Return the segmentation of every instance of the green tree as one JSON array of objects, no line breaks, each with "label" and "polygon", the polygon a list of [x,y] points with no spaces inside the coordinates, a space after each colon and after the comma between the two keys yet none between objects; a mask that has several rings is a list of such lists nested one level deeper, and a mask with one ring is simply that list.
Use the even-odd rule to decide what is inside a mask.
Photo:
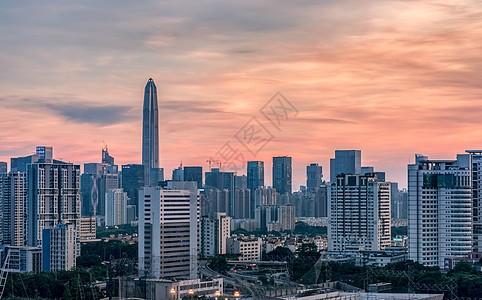
[{"label": "green tree", "polygon": [[209,266],[211,269],[223,274],[226,274],[227,272],[230,268],[227,262],[227,260],[225,256],[221,255],[217,256],[215,256],[210,259],[209,262]]},{"label": "green tree", "polygon": [[71,294],[69,286],[67,285],[66,287],[65,285],[65,289],[62,296],[62,299],[67,300],[73,300],[72,294]]},{"label": "green tree", "polygon": [[82,267],[89,268],[93,266],[98,265],[102,262],[102,258],[99,255],[95,254],[88,254],[86,255],[82,255],[78,257],[76,261],[77,267]]}]

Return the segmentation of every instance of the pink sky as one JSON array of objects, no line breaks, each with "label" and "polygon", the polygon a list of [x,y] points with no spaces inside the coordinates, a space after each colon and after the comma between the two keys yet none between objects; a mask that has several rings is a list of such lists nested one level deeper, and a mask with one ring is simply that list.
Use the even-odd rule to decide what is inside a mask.
[{"label": "pink sky", "polygon": [[298,115],[284,123],[281,132],[273,130],[274,138],[256,157],[244,151],[246,160],[265,160],[266,180],[270,185],[272,156],[284,155],[293,156],[294,189],[305,182],[305,166],[313,161],[322,164],[325,178],[329,178],[329,159],[336,149],[362,149],[362,164],[387,172],[387,178],[406,186],[406,165],[416,152],[430,157],[451,159],[468,149],[482,149],[482,5],[477,1],[408,1],[268,1],[248,3],[237,1],[226,3],[211,1],[188,2],[178,1],[135,3],[86,1],[74,4],[48,0],[43,4],[7,2],[0,3],[0,161],[9,161],[10,157],[28,155],[39,145],[52,145],[57,158],[81,164],[100,160],[100,151],[105,141],[118,164],[141,163],[141,110],[144,86],[150,76],[156,81],[161,111],[161,163],[168,175],[182,161],[184,165],[201,165],[207,170],[207,161],[226,141],[235,141],[235,133],[254,116],[262,118],[259,109],[279,90],[299,111]]}]

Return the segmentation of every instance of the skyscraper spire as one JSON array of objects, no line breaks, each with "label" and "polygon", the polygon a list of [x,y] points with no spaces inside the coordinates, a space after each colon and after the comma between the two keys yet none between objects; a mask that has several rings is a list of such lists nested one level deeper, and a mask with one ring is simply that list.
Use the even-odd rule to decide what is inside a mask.
[{"label": "skyscraper spire", "polygon": [[142,163],[144,166],[144,177],[146,186],[157,186],[158,182],[159,162],[159,131],[158,120],[159,116],[158,107],[157,91],[156,86],[152,78],[149,78],[145,88],[143,111],[143,131],[142,154]]}]

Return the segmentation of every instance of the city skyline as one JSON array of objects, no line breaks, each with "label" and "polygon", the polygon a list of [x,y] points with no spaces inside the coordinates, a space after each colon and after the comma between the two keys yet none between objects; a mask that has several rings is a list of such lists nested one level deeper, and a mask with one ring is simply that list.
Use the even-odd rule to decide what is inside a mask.
[{"label": "city skyline", "polygon": [[[372,1],[363,6],[354,1],[293,3],[280,6],[274,2],[225,4],[210,2],[191,4],[189,10],[180,3],[151,4],[148,12],[141,6],[102,4],[87,1],[74,6],[55,1],[40,4],[7,2],[0,4],[0,28],[2,45],[0,93],[0,161],[31,154],[35,145],[52,145],[56,150],[56,157],[79,164],[100,161],[99,154],[104,141],[119,164],[141,163],[142,96],[145,80],[151,77],[157,82],[161,116],[160,137],[161,166],[169,174],[182,160],[184,165],[209,167],[206,161],[252,117],[261,118],[259,110],[278,90],[300,110],[298,116],[284,123],[281,131],[269,127],[275,137],[255,157],[245,150],[246,160],[264,160],[266,170],[270,170],[272,156],[293,156],[293,187],[305,184],[305,167],[316,162],[324,168],[323,179],[329,178],[329,160],[336,149],[361,149],[363,166],[374,166],[376,171],[386,171],[387,181],[399,182],[401,187],[407,187],[407,164],[414,161],[414,153],[422,153],[434,159],[452,157],[452,154],[480,148],[478,123],[482,114],[480,107],[480,65],[478,45],[482,32],[481,5],[473,0],[460,5],[455,1],[436,2]],[[266,182],[271,182],[271,172],[266,171]],[[107,8],[113,11],[107,16],[101,12]]]}]

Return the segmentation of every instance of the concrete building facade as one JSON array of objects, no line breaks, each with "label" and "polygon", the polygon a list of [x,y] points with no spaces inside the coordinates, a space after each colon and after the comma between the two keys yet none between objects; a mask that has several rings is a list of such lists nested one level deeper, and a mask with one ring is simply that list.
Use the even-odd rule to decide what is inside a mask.
[{"label": "concrete building facade", "polygon": [[139,219],[139,262],[140,276],[146,276],[150,278],[189,278],[193,279],[197,277],[197,264],[199,229],[199,196],[197,190],[197,184],[193,182],[188,182],[192,184],[192,189],[168,190],[157,187],[145,187],[139,191],[140,202]]},{"label": "concrete building facade", "polygon": [[373,251],[382,250],[390,245],[391,239],[390,208],[390,184],[387,182],[377,182],[375,177],[359,175],[338,175],[336,183],[330,183],[328,191],[328,251],[356,252],[362,250],[371,250]]},{"label": "concrete building facade", "polygon": [[416,155],[415,164],[408,165],[408,225],[409,247],[409,259],[416,261],[427,266],[437,266],[443,269],[446,260],[467,256],[472,252],[473,240],[472,221],[473,217],[472,212],[473,201],[472,194],[472,174],[469,154],[457,155],[457,160],[429,160],[426,156]]}]

